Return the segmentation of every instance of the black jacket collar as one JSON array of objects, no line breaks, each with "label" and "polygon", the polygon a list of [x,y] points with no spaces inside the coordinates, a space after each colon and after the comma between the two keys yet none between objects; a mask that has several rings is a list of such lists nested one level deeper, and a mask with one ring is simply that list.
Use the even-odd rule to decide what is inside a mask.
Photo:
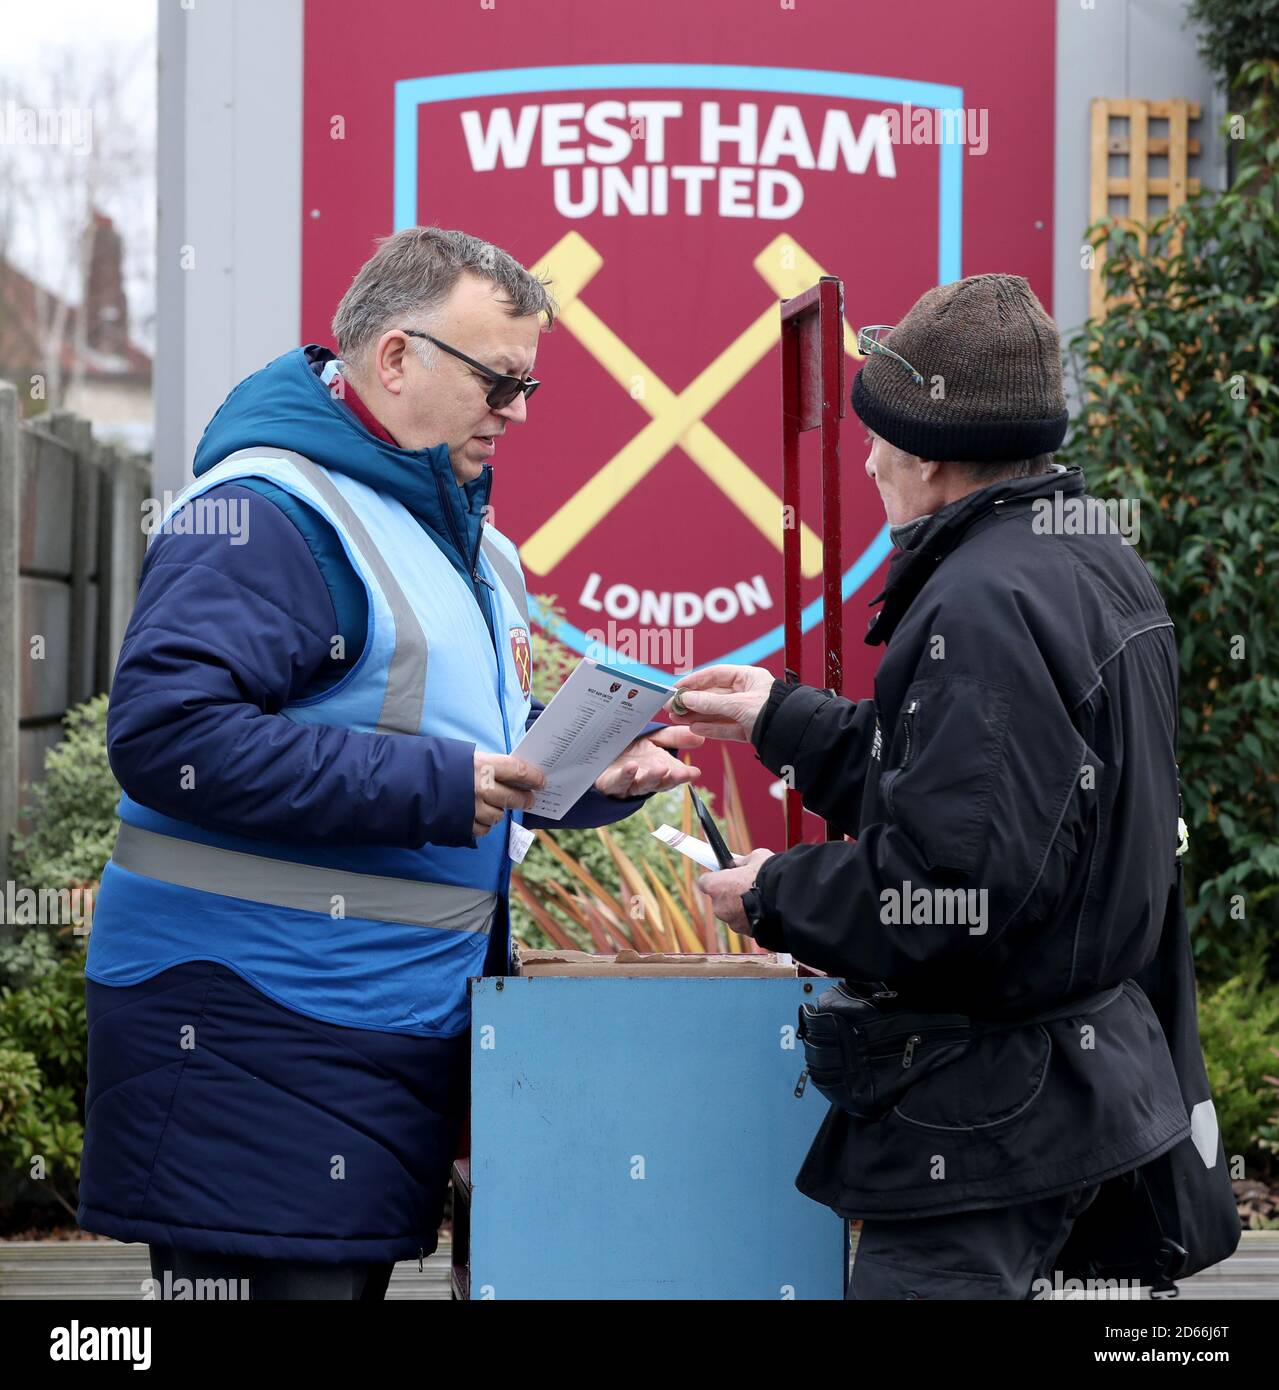
[{"label": "black jacket collar", "polygon": [[1024,503],[1059,492],[1068,497],[1084,493],[1082,470],[1076,467],[1028,477],[1002,480],[959,499],[937,512],[911,537],[905,549],[895,551],[890,560],[884,590],[869,602],[884,604],[871,621],[864,641],[870,646],[887,642],[928,578],[952,550],[958,546],[975,523],[1004,505]]}]

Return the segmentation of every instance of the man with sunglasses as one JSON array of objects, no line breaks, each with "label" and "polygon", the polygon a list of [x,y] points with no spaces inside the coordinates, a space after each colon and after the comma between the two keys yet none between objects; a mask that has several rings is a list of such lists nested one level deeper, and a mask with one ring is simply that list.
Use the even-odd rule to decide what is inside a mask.
[{"label": "man with sunglasses", "polygon": [[[340,356],[314,344],[285,354],[237,386],[204,431],[189,487],[152,542],[113,684],[107,735],[112,766],[124,790],[119,840],[102,879],[88,959],[89,1077],[79,1220],[89,1230],[149,1245],[158,1295],[185,1279],[246,1279],[255,1298],[382,1298],[394,1260],[431,1253],[466,1107],[469,1058],[467,978],[509,968],[508,882],[542,773],[509,752],[540,710],[532,698],[528,600],[516,548],[488,522],[494,460],[510,425],[525,423],[539,334],[556,312],[547,287],[497,247],[461,232],[412,227],[387,239],[354,278],[332,321]],[[607,824],[634,812],[647,795],[698,775],[675,755],[702,742],[687,730],[652,726],[553,828]],[[229,536],[177,524],[197,497],[237,509],[243,520]]]},{"label": "man with sunglasses", "polygon": [[[865,469],[879,491],[894,549],[866,643],[885,644],[871,699],[849,700],[748,667],[719,666],[687,677],[674,712],[697,733],[751,741],[764,765],[801,791],[806,806],[852,838],[768,853],[699,881],[722,921],[854,985],[883,1012],[906,1011],[912,1022],[858,1074],[889,1075],[894,1097],[878,1116],[832,1104],[796,1181],[802,1192],[863,1224],[848,1296],[859,1299],[1026,1299],[1088,1269],[1096,1247],[1134,1276],[1169,1287],[1195,1242],[1161,1210],[1156,1221],[1127,1176],[1166,1156],[1184,1175],[1208,1172],[1224,1202],[1222,1259],[1239,1234],[1194,1029],[1193,987],[1178,868],[1177,649],[1171,619],[1139,556],[1085,492],[1082,474],[1052,461],[1068,427],[1056,327],[1022,277],[987,274],[928,290],[895,328],[864,330],[851,404],[868,431]],[[1189,1011],[1185,1101],[1161,1019],[1152,1005],[1179,971]],[[964,1017],[990,1028],[964,1041]],[[1161,1180],[1146,1191],[1198,1191]]]}]

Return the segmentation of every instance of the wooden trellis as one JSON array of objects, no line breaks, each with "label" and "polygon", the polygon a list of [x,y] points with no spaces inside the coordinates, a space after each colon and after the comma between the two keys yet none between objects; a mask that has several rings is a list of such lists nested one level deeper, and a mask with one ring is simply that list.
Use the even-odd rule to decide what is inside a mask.
[{"label": "wooden trellis", "polygon": [[[1188,175],[1188,160],[1200,152],[1200,141],[1190,134],[1190,123],[1200,118],[1200,103],[1185,99],[1163,100],[1093,98],[1091,105],[1091,177],[1090,224],[1112,217],[1111,199],[1127,200],[1127,207],[1115,219],[1135,225],[1151,222],[1150,200],[1166,199],[1168,210],[1173,210],[1199,191],[1201,181]],[[1102,275],[1104,250],[1099,248],[1090,283],[1090,317],[1103,317],[1106,305]],[[1151,177],[1150,160],[1167,159],[1167,175]],[[1111,172],[1112,157],[1127,157],[1127,171],[1115,174]],[[1151,134],[1151,123],[1167,123],[1167,135]],[[1119,123],[1126,122],[1126,133],[1111,132],[1112,117]]]}]

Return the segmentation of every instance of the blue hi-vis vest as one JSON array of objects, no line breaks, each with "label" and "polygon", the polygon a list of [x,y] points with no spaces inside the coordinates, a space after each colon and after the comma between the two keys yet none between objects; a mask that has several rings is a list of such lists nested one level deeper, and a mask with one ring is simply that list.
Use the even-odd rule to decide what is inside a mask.
[{"label": "blue hi-vis vest", "polygon": [[[509,884],[509,815],[473,847],[321,846],[223,834],[149,810],[125,795],[120,804],[121,830],[97,894],[86,971],[104,985],[131,985],[188,960],[215,960],[228,966],[265,994],[297,1012],[347,1027],[451,1037],[468,1026],[466,978],[481,974],[498,906]],[[247,449],[231,455],[181,494],[165,517],[212,486],[240,479],[267,479],[311,506],[333,526],[367,591],[369,618],[365,649],[354,666],[334,687],[283,707],[287,719],[404,736],[435,735],[473,742],[479,750],[508,752],[525,730],[531,701],[513,653],[531,662],[526,591],[517,552],[506,538],[486,527],[480,555],[481,572],[491,587],[496,647],[469,583],[399,501],[287,450]]]}]

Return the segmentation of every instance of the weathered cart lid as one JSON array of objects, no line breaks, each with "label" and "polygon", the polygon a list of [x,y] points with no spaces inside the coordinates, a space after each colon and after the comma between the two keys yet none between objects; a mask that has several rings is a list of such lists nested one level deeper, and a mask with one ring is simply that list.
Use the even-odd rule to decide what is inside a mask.
[{"label": "weathered cart lid", "polygon": [[516,947],[515,972],[524,977],[570,976],[626,978],[663,977],[722,977],[726,978],[795,977],[798,973],[794,962],[782,963],[775,954],[748,954],[640,953],[633,950],[624,950],[614,955],[565,950],[538,950]]}]

